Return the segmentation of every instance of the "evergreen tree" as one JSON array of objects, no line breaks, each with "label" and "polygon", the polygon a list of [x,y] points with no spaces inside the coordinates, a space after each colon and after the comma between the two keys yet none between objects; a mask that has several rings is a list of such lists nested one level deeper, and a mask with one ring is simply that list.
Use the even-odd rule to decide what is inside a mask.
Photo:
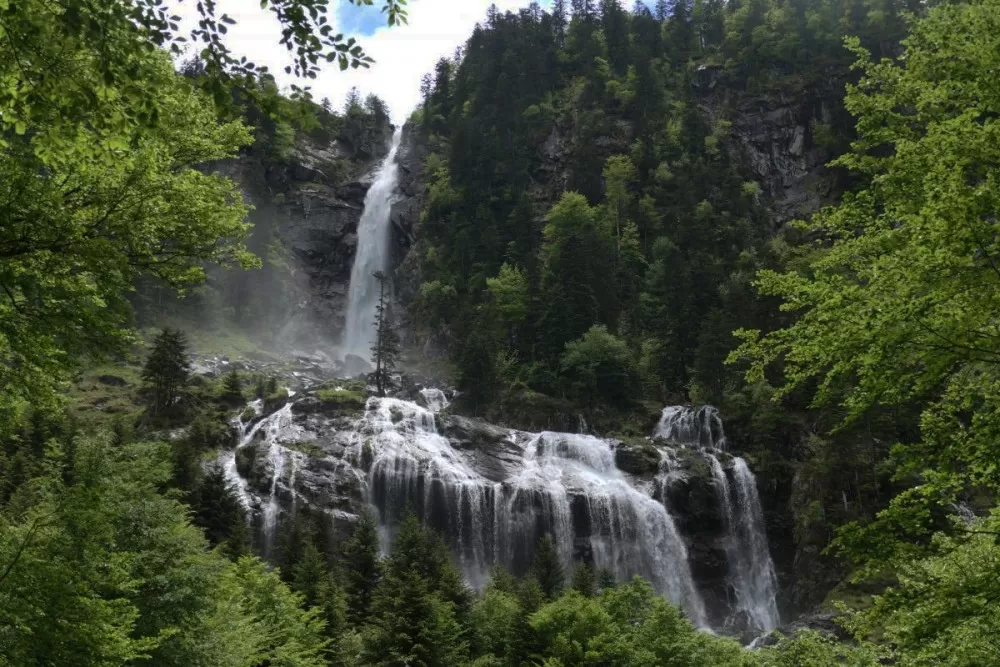
[{"label": "evergreen tree", "polygon": [[363,111],[361,96],[357,87],[352,87],[347,93],[344,104],[344,113],[347,117]]},{"label": "evergreen tree", "polygon": [[164,328],[153,341],[152,349],[142,372],[142,379],[152,387],[154,412],[171,406],[176,402],[188,381],[190,366],[190,362],[187,356],[186,336],[179,330]]},{"label": "evergreen tree", "polygon": [[391,382],[391,374],[394,370],[400,353],[399,337],[391,321],[386,286],[388,278],[383,272],[379,271],[373,274],[379,284],[379,297],[376,307],[374,324],[376,332],[376,338],[371,348],[372,359],[375,369],[373,375],[379,396],[385,396],[386,390]]},{"label": "evergreen tree", "polygon": [[592,597],[597,594],[598,588],[598,584],[597,577],[592,567],[589,563],[581,562],[574,566],[571,582],[571,588],[586,597]]},{"label": "evergreen tree", "polygon": [[213,546],[225,543],[229,544],[234,554],[242,550],[238,542],[244,537],[238,528],[245,525],[245,514],[239,499],[227,479],[224,471],[218,463],[210,467],[201,480],[192,498],[193,522],[205,531],[205,536]]},{"label": "evergreen tree", "polygon": [[598,574],[598,586],[601,591],[612,589],[616,587],[617,583],[614,573],[609,568],[601,568]]},{"label": "evergreen tree", "polygon": [[262,374],[256,378],[254,386],[253,393],[254,398],[263,399],[267,394],[267,380]]},{"label": "evergreen tree", "polygon": [[555,33],[555,37],[557,45],[562,46],[565,39],[567,20],[567,13],[566,0],[553,0],[551,12],[553,29]]},{"label": "evergreen tree", "polygon": [[376,127],[382,126],[389,121],[389,114],[388,109],[384,101],[375,94],[370,94],[365,97],[364,105],[364,109],[372,118]]},{"label": "evergreen tree", "polygon": [[469,595],[443,541],[434,533],[421,527],[415,516],[409,513],[400,524],[386,568],[385,576],[377,586],[372,604],[371,631],[367,648],[368,659],[378,664],[402,664],[434,666],[461,664],[469,652],[460,619],[467,619],[470,612]]},{"label": "evergreen tree", "polygon": [[531,574],[538,583],[546,599],[551,600],[556,598],[561,594],[565,581],[565,568],[561,557],[550,535],[546,535],[539,540],[532,562]]},{"label": "evergreen tree", "polygon": [[236,401],[240,402],[244,400],[243,389],[243,381],[238,371],[234,367],[225,377],[223,384],[223,398],[232,401]]},{"label": "evergreen tree", "polygon": [[343,569],[347,602],[348,618],[355,627],[363,627],[369,616],[375,589],[382,577],[383,566],[379,556],[379,540],[377,526],[373,518],[365,515],[360,520],[351,537],[345,544],[343,555]]}]

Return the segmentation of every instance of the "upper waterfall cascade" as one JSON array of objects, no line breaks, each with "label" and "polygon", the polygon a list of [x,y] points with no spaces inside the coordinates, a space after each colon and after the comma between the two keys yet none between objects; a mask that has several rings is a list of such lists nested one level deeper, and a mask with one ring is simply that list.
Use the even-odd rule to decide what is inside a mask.
[{"label": "upper waterfall cascade", "polygon": [[[725,517],[724,555],[727,566],[725,607],[729,618],[740,618],[738,626],[766,632],[777,625],[776,578],[768,550],[757,484],[744,460],[701,446],[697,428],[688,432],[688,442],[673,438],[682,448],[658,447],[662,459],[659,475],[646,479],[623,472],[616,464],[617,441],[589,435],[551,432],[529,433],[436,414],[448,404],[444,393],[427,387],[420,392],[427,408],[398,398],[369,398],[364,413],[349,432],[340,431],[345,443],[338,453],[316,464],[334,472],[339,484],[355,484],[360,498],[372,507],[388,547],[403,514],[411,511],[446,537],[469,583],[480,588],[487,581],[490,568],[499,564],[519,573],[527,570],[539,538],[550,534],[569,571],[582,559],[624,581],[637,573],[684,610],[701,628],[724,622],[717,605],[711,615],[692,570],[691,551],[666,492],[685,475],[681,459],[693,456],[711,466],[710,488],[715,486]],[[305,414],[297,419],[293,402],[262,418],[260,402],[253,403],[254,417],[234,422],[241,435],[237,450],[255,442],[255,462],[264,473],[253,473],[254,484],[245,480],[234,450],[221,455],[225,472],[259,527],[263,552],[272,550],[282,513],[294,512],[308,496],[299,496],[296,479],[307,474],[311,461],[292,444],[314,436],[317,422]],[[451,430],[455,424],[479,424],[490,433],[489,441],[473,442]],[[687,417],[668,407],[679,423],[708,423],[721,436],[719,413],[706,422],[693,409]]]},{"label": "upper waterfall cascade", "polygon": [[688,406],[667,406],[663,410],[654,435],[687,446],[693,446],[704,449],[711,448],[725,452],[726,444],[722,421],[717,409],[712,406],[706,405],[696,409]]},{"label": "upper waterfall cascade", "polygon": [[357,229],[358,242],[349,285],[345,327],[341,338],[341,350],[344,355],[353,354],[367,358],[374,333],[375,310],[379,296],[379,285],[373,274],[379,271],[388,273],[390,266],[390,244],[391,212],[398,180],[398,168],[396,157],[401,138],[401,128],[396,128],[392,138],[390,148],[365,197],[364,210]]}]

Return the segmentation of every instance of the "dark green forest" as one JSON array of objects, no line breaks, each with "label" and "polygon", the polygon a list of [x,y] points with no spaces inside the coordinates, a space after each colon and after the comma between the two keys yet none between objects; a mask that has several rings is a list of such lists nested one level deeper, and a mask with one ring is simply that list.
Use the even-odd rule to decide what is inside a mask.
[{"label": "dark green forest", "polygon": [[[190,322],[223,311],[238,327],[268,331],[289,317],[268,303],[291,301],[283,250],[263,217],[254,215],[235,182],[212,168],[227,160],[284,165],[299,142],[372,144],[389,124],[384,103],[351,95],[342,109],[314,101],[304,83],[282,96],[273,76],[227,50],[223,37],[234,20],[202,3],[202,23],[188,36],[155,0],[0,2],[0,665],[450,666],[537,665],[978,666],[1000,664],[1000,490],[999,241],[995,230],[1000,202],[1000,1],[917,2],[882,0],[665,0],[626,7],[618,0],[560,0],[508,14],[492,8],[459,51],[423,78],[422,103],[406,124],[420,150],[422,208],[407,259],[397,267],[401,368],[432,349],[445,359],[460,394],[454,410],[520,428],[544,428],[583,416],[596,430],[623,438],[644,437],[665,402],[718,405],[733,447],[747,454],[774,504],[791,508],[774,557],[796,575],[793,606],[805,613],[825,599],[837,616],[835,633],[796,628],[761,649],[701,630],[639,577],[625,583],[585,566],[566,572],[550,540],[543,538],[527,573],[494,570],[484,591],[467,586],[442,537],[408,515],[384,555],[374,517],[362,517],[350,537],[333,533],[327,515],[305,507],[279,527],[274,550],[264,555],[214,453],[234,446],[233,420],[254,397],[271,411],[290,399],[275,377],[234,371],[212,378],[193,372],[188,336],[163,324],[182,315]],[[299,74],[306,83],[323,67],[378,69],[356,41],[332,33],[324,0],[270,0]],[[755,177],[749,116],[790,108],[796,157],[811,150],[821,164],[795,197]],[[315,393],[345,415],[364,406],[365,381],[347,381]],[[388,25],[406,23],[405,2],[386,0]],[[335,181],[356,167],[346,158],[324,166]],[[195,43],[198,57],[178,67],[182,36]]]}]

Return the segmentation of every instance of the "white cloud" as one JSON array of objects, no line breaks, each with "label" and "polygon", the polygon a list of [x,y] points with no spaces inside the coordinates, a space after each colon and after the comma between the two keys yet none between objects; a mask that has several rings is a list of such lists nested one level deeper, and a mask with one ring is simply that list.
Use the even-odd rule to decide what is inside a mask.
[{"label": "white cloud", "polygon": [[[387,102],[395,123],[403,122],[418,102],[421,75],[432,70],[435,62],[442,56],[448,56],[467,39],[476,23],[484,20],[489,4],[496,4],[502,12],[528,6],[530,0],[412,0],[409,4],[409,24],[401,26],[380,28],[372,35],[359,38],[359,42],[376,61],[370,68],[341,72],[335,63],[327,65],[317,80],[308,81],[317,100],[327,97],[339,108],[351,86],[356,86],[363,95],[373,92]],[[285,74],[284,69],[291,61],[285,48],[278,43],[280,36],[277,22],[268,10],[261,10],[256,0],[220,0],[218,12],[227,13],[238,21],[231,27],[226,42],[237,55],[245,55],[259,65],[267,65],[282,86],[304,82]],[[193,0],[172,0],[189,27],[195,13]]]}]

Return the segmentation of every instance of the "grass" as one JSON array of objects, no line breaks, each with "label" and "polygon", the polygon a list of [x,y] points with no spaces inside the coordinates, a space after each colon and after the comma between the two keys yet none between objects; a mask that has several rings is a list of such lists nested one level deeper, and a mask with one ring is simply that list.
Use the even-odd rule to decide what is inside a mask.
[{"label": "grass", "polygon": [[366,395],[361,392],[344,388],[346,389],[320,389],[316,391],[314,395],[323,402],[324,407],[333,408],[343,410],[357,410],[364,409],[366,402]]},{"label": "grass", "polygon": [[224,356],[232,358],[250,358],[277,362],[279,359],[261,347],[261,345],[235,326],[227,324],[211,325],[181,317],[163,318],[156,327],[147,327],[140,332],[143,339],[148,344],[164,326],[179,329],[185,333],[191,351],[197,354]]},{"label": "grass", "polygon": [[140,393],[142,386],[140,366],[130,364],[102,364],[85,369],[71,385],[67,393],[70,413],[85,431],[92,432],[107,428],[116,417],[133,418],[143,411],[145,404]]}]

